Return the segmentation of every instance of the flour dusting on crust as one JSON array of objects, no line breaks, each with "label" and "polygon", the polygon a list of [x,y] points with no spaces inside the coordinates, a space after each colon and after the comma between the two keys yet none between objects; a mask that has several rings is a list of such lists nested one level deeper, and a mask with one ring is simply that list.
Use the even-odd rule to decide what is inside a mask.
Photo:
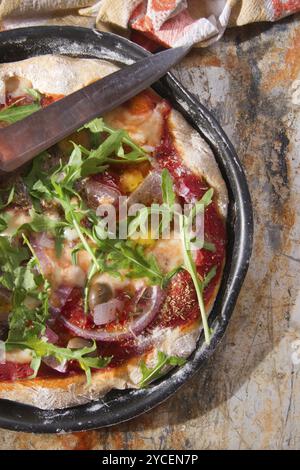
[{"label": "flour dusting on crust", "polygon": [[67,57],[48,55],[44,55],[28,59],[18,62],[3,64],[0,65],[0,83],[5,81],[9,78],[14,77],[23,78],[31,82],[31,86],[42,93],[67,95],[97,80],[118,70],[118,67],[106,61],[95,59],[79,59]]}]

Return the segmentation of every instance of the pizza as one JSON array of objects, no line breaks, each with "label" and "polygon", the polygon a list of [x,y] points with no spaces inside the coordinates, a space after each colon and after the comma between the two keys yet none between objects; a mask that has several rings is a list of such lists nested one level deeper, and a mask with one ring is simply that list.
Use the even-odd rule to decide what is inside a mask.
[{"label": "pizza", "polygon": [[[145,388],[173,367],[182,367],[195,348],[202,331],[208,344],[212,333],[207,321],[218,291],[226,257],[226,222],[228,198],[226,186],[211,149],[204,140],[168,102],[149,89],[104,116],[100,116],[34,159],[30,164],[0,179],[0,398],[16,401],[44,409],[64,408],[97,399],[113,389]],[[0,66],[0,128],[9,125],[118,69],[115,65],[105,61],[46,55]],[[200,214],[200,228],[195,226]]]}]

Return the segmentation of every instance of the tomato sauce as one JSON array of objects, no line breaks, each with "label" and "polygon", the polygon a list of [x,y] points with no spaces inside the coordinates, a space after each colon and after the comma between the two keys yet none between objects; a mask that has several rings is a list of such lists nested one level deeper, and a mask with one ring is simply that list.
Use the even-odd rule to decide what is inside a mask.
[{"label": "tomato sauce", "polygon": [[[31,104],[34,102],[34,98],[32,96],[28,95],[14,97],[9,94],[6,94],[6,102],[1,104],[0,105],[0,109],[14,105],[17,106],[22,106]],[[64,96],[62,95],[42,95],[40,103],[42,107],[45,107],[62,98]]]},{"label": "tomato sauce", "polygon": [[[211,298],[220,279],[225,258],[226,243],[226,228],[224,219],[219,213],[215,202],[214,201],[205,209],[204,222],[204,240],[215,245],[214,253],[205,249],[198,250],[196,257],[196,264],[199,275],[204,278],[214,266],[217,271],[215,276],[205,290],[204,295],[205,303],[208,303]],[[180,157],[177,153],[172,140],[168,127],[166,119],[165,123],[162,141],[160,145],[156,150],[156,158],[162,168],[167,168],[173,178],[176,190],[180,197],[182,203],[191,203],[200,200],[209,188],[205,180],[192,173],[190,169],[183,165]],[[182,282],[186,288],[190,281],[188,272],[184,274]],[[170,321],[169,325],[175,326],[178,324],[174,317],[174,323]],[[177,297],[175,291],[173,296]],[[192,317],[195,313],[191,313]]]},{"label": "tomato sauce", "polygon": [[11,362],[7,362],[4,364],[0,364],[0,382],[3,381],[14,381],[30,377],[33,373],[33,370],[31,369],[29,364],[20,364]]}]

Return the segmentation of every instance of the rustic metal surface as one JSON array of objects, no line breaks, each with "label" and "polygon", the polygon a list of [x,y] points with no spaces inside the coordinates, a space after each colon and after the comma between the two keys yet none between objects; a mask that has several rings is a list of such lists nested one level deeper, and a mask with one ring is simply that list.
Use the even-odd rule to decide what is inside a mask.
[{"label": "rustic metal surface", "polygon": [[223,40],[209,49],[192,52],[177,69],[177,75],[186,87],[198,96],[216,115],[232,140],[245,167],[253,199],[256,228],[254,250],[249,272],[225,338],[205,369],[197,375],[171,399],[146,415],[124,424],[105,430],[65,435],[29,435],[0,430],[0,449],[7,449],[259,449],[296,449],[300,447],[300,365],[294,352],[300,338],[299,245],[300,219],[300,177],[299,173],[300,121],[300,15],[273,25],[257,25],[227,32]]}]

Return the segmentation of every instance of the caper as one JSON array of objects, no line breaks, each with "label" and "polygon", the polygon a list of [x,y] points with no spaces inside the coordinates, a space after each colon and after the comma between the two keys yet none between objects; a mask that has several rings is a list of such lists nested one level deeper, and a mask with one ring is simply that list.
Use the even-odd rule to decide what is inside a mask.
[{"label": "caper", "polygon": [[113,292],[111,288],[108,284],[104,283],[96,283],[91,286],[89,293],[89,299],[88,297],[89,305],[90,309],[94,309],[95,306],[102,303],[108,302],[113,296]]}]

